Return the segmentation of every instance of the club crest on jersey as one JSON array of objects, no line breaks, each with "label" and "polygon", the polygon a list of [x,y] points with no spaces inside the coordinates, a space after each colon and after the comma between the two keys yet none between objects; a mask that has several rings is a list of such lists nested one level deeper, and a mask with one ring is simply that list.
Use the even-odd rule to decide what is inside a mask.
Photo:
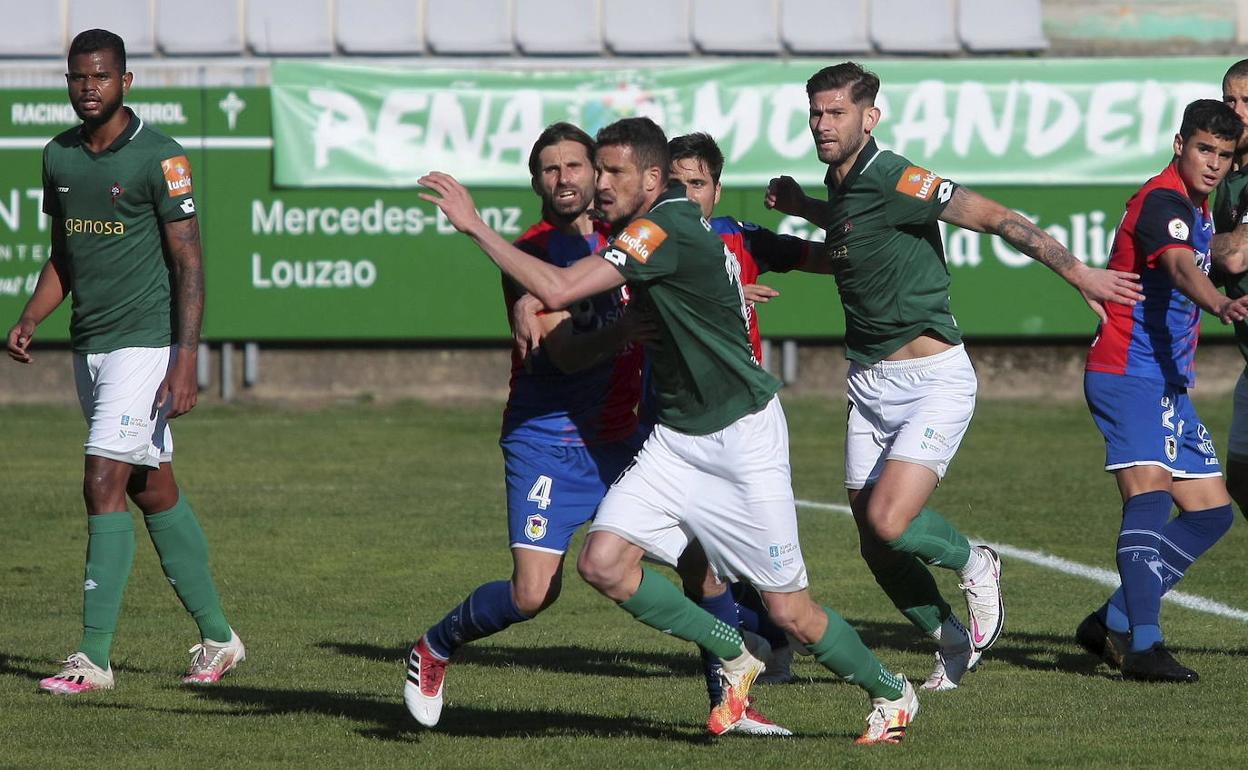
[{"label": "club crest on jersey", "polygon": [[613,241],[613,245],[638,261],[644,264],[666,239],[667,235],[663,229],[648,219],[638,219],[628,225]]},{"label": "club crest on jersey", "polygon": [[526,537],[532,541],[537,541],[545,537],[547,530],[548,519],[538,514],[533,514],[527,517],[525,531]]},{"label": "club crest on jersey", "polygon": [[1168,222],[1167,228],[1170,235],[1176,240],[1187,241],[1190,233],[1189,228],[1186,222],[1179,218],[1174,218]]},{"label": "club crest on jersey", "polygon": [[109,191],[111,198],[111,203],[115,206],[118,198],[124,193],[124,188],[117,182],[115,182],[110,186]]},{"label": "club crest on jersey", "polygon": [[911,196],[926,201],[930,200],[940,184],[943,180],[933,172],[917,166],[909,166],[902,174],[896,186],[896,190],[904,195]]},{"label": "club crest on jersey", "polygon": [[190,166],[187,156],[178,156],[160,161],[170,198],[192,193],[192,184]]}]

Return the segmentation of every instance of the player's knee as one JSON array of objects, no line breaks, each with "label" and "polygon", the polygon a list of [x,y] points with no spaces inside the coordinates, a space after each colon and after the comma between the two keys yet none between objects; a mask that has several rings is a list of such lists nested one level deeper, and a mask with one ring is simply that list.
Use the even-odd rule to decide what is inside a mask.
[{"label": "player's knee", "polygon": [[84,476],[83,485],[83,497],[88,513],[94,514],[119,511],[126,509],[124,486],[118,484],[112,474],[92,472],[89,470]]},{"label": "player's knee", "polygon": [[517,607],[522,613],[531,618],[537,615],[555,602],[561,593],[561,581],[557,574],[542,580],[535,580],[531,579],[512,583],[513,598]]},{"label": "player's knee", "polygon": [[887,544],[900,538],[908,527],[910,522],[903,516],[897,515],[892,511],[886,508],[868,510],[868,524],[872,533],[880,541]]},{"label": "player's knee", "polygon": [[624,571],[622,567],[604,551],[587,546],[581,553],[577,565],[578,572],[585,581],[600,591],[607,592],[623,580]]}]

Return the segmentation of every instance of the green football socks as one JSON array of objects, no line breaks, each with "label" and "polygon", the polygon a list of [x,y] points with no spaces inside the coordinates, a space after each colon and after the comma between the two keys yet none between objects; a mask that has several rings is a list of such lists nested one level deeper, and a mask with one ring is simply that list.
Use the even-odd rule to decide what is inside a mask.
[{"label": "green football socks", "polygon": [[911,554],[888,554],[878,563],[867,562],[877,583],[893,603],[910,622],[930,636],[934,634],[951,612],[951,608],[942,596],[931,572],[918,558]]},{"label": "green football socks", "polygon": [[644,623],[660,631],[694,643],[711,654],[722,659],[730,660],[742,655],[743,639],[738,631],[708,613],[686,597],[675,584],[647,568],[642,567],[642,580],[634,595],[620,604],[622,608]]},{"label": "green football socks", "polygon": [[893,701],[904,693],[905,683],[901,677],[888,671],[870,649],[866,647],[857,633],[841,616],[831,609],[823,607],[828,619],[827,631],[817,642],[807,645],[808,650],[823,666],[847,681],[864,689],[871,698],[886,698]]},{"label": "green football socks", "polygon": [[228,642],[231,638],[231,631],[222,609],[209,566],[207,541],[194,512],[180,494],[177,503],[169,510],[146,516],[145,521],[151,539],[159,556],[163,571],[183,605],[196,621],[202,638],[218,642]]},{"label": "green football socks", "polygon": [[88,537],[83,600],[83,637],[78,649],[100,668],[110,668],[110,652],[124,593],[130,573],[135,549],[133,518],[128,510],[88,516]]},{"label": "green football socks", "polygon": [[915,555],[930,565],[959,570],[965,567],[970,557],[970,544],[967,538],[958,531],[940,514],[925,506],[897,540],[887,541],[887,545],[894,550]]}]

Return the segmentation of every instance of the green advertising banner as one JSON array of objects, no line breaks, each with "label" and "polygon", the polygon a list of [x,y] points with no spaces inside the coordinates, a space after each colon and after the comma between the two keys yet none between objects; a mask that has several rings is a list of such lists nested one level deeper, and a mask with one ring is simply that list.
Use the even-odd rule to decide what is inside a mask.
[{"label": "green advertising banner", "polygon": [[[781,172],[815,184],[823,172],[812,156],[805,81],[827,61],[748,61],[611,69],[599,67],[560,71],[367,66],[320,62],[277,61],[272,68],[276,182],[285,187],[405,187],[431,168],[450,172],[468,184],[510,186],[525,178],[528,148],[545,125],[567,119],[591,132],[623,116],[650,116],[671,135],[703,130],[718,138],[727,159],[723,180],[726,185],[760,185]],[[883,84],[877,103],[884,118],[875,133],[881,144],[949,178],[971,185],[1135,185],[1155,172],[1158,158],[1166,156],[1185,106],[1196,98],[1220,98],[1218,80],[1232,60],[1219,58],[1053,59],[871,61]]]},{"label": "green advertising banner", "polygon": [[[204,334],[210,340],[306,341],[405,340],[446,341],[506,338],[507,332],[498,271],[411,188],[323,187],[296,188],[274,185],[283,142],[273,140],[271,92],[264,88],[162,89],[136,84],[128,100],[147,122],[183,142],[192,163],[204,242],[207,295]],[[952,229],[946,232],[955,316],[968,335],[981,338],[1038,335],[1090,336],[1095,319],[1073,290],[1044,268],[1014,252],[998,238]],[[0,324],[4,330],[18,317],[48,252],[50,222],[40,212],[40,158],[48,138],[75,123],[62,90],[0,90]],[[1014,183],[977,186],[979,191],[1025,213],[1089,264],[1103,266],[1127,196],[1168,161],[1168,148],[1159,145],[1129,184],[1050,186]],[[828,276],[764,275],[783,295],[758,311],[765,337],[824,338],[843,334],[843,317],[834,283]],[[477,204],[486,220],[508,238],[516,238],[540,216],[538,202],[527,186],[527,168],[510,173],[506,185],[472,185]],[[807,223],[763,209],[761,186],[737,184],[726,190],[717,213],[738,216],[778,230],[816,238],[821,235]],[[812,158],[802,117],[792,125],[805,147],[787,170],[807,169],[807,180],[823,170]],[[1157,68],[1179,73],[1202,69],[1214,83],[1223,63],[1178,60]],[[68,314],[65,307],[40,327],[39,340],[65,340]],[[719,138],[730,153],[741,120],[733,117]],[[516,144],[499,157],[514,165],[529,149]],[[1024,62],[1042,73],[1059,62]],[[1222,330],[1216,322],[1206,321],[1208,332]],[[1014,156],[995,165],[1014,168]]]}]

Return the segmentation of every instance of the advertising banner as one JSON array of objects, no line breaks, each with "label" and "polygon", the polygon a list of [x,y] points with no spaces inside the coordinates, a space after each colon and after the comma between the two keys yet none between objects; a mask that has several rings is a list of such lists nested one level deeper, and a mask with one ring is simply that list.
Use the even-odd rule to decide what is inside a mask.
[{"label": "advertising banner", "polygon": [[[567,119],[592,133],[621,116],[650,116],[671,135],[703,130],[718,138],[727,159],[723,180],[726,185],[759,185],[781,172],[814,184],[823,172],[812,160],[805,81],[828,61],[745,61],[611,69],[587,67],[560,71],[367,66],[321,62],[277,61],[272,69],[276,181],[281,186],[404,187],[430,169],[453,171],[465,183],[509,186],[525,176],[528,148],[545,125]],[[1197,98],[1220,98],[1218,80],[1232,60],[1217,58],[1052,59],[870,61],[883,83],[877,102],[883,118],[875,134],[881,145],[963,183],[978,185],[1133,185],[1150,176],[1167,153],[1186,104]]]}]

